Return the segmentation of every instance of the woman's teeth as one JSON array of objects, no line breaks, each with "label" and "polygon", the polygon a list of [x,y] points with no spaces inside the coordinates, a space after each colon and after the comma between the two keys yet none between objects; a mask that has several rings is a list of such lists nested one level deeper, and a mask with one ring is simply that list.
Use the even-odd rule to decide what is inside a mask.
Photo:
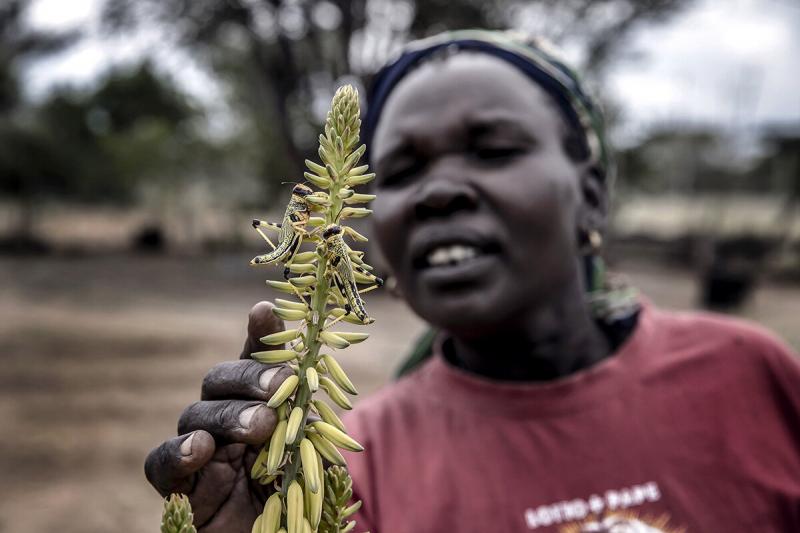
[{"label": "woman's teeth", "polygon": [[475,247],[467,245],[450,245],[448,246],[441,246],[434,249],[427,255],[427,261],[430,266],[455,265],[467,260],[474,258],[480,254],[480,250]]}]

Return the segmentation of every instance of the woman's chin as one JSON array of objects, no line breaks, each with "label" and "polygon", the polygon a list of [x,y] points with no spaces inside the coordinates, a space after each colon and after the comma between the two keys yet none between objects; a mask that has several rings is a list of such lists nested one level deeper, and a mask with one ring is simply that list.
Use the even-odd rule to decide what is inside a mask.
[{"label": "woman's chin", "polygon": [[511,310],[507,306],[509,299],[503,297],[495,282],[490,283],[460,286],[454,286],[450,290],[422,291],[409,304],[419,316],[436,328],[445,330],[462,337],[479,337],[507,327],[509,320],[513,318]]}]

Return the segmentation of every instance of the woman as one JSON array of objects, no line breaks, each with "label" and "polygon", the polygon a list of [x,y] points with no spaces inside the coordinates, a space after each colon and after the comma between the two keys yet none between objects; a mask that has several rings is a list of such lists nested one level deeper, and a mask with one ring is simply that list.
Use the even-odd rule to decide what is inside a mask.
[{"label": "woman", "polygon": [[[407,376],[360,404],[345,423],[367,451],[347,457],[358,495],[364,502],[357,528],[375,533],[475,531],[800,531],[800,369],[788,349],[765,332],[745,324],[714,316],[664,313],[635,297],[635,292],[606,280],[599,257],[613,172],[605,145],[601,117],[572,72],[541,47],[506,34],[472,31],[446,34],[413,44],[377,77],[365,126],[376,179],[375,224],[377,238],[402,294],[415,311],[439,331],[429,357]],[[289,373],[245,359],[216,366],[203,382],[203,400],[187,408],[179,423],[179,436],[161,445],[148,456],[146,474],[160,492],[189,492],[200,532],[247,532],[265,497],[247,481],[252,447],[268,438],[276,415],[262,404]],[[279,328],[264,302],[252,310],[244,356],[259,349],[257,337]]]}]

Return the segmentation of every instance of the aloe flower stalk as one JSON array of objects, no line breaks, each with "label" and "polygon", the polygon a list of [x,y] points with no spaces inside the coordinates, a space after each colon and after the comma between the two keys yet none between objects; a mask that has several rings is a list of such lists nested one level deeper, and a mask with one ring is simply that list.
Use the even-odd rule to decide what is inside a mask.
[{"label": "aloe flower stalk", "polygon": [[[366,165],[358,165],[366,147],[359,144],[360,116],[358,92],[349,84],[336,91],[319,144],[320,163],[306,160],[305,180],[317,190],[305,185],[295,185],[282,225],[254,220],[253,226],[272,244],[260,228],[265,227],[279,230],[279,242],[270,253],[255,258],[250,264],[283,263],[287,281],[269,281],[268,285],[291,295],[292,299],[276,299],[275,314],[284,320],[298,322],[285,330],[262,338],[262,342],[269,345],[287,344],[286,349],[257,352],[252,357],[263,362],[288,362],[295,372],[271,397],[267,405],[277,409],[279,422],[269,442],[265,443],[252,468],[251,477],[263,484],[273,484],[276,490],[253,525],[253,533],[345,532],[354,529],[355,522],[343,523],[361,504],[349,505],[351,481],[339,448],[361,452],[362,446],[351,437],[331,406],[323,398],[312,398],[321,392],[342,409],[352,408],[348,395],[358,394],[352,382],[329,350],[342,349],[367,338],[367,334],[332,330],[339,321],[368,325],[374,321],[366,313],[360,294],[381,285],[382,281],[371,273],[372,267],[363,261],[363,253],[352,249],[343,239],[347,236],[356,241],[367,240],[360,233],[342,224],[344,219],[368,216],[372,211],[357,205],[369,202],[375,196],[356,192],[353,188],[367,183],[374,178]],[[316,244],[313,251],[299,252],[299,245],[305,240]],[[308,416],[313,410],[320,420],[309,422]],[[325,471],[324,462],[335,465]]]}]

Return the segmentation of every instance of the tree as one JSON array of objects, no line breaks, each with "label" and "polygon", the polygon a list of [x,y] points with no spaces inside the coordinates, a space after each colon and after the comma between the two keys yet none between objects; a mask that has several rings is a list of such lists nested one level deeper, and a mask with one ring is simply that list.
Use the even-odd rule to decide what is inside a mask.
[{"label": "tree", "polygon": [[127,202],[132,201],[137,183],[158,178],[161,173],[169,172],[174,161],[188,156],[183,146],[193,140],[190,122],[199,112],[168,80],[159,76],[148,62],[129,70],[116,70],[108,73],[94,90],[86,91],[63,88],[55,90],[39,108],[36,117],[36,124],[42,136],[47,139],[54,154],[59,154],[69,183],[67,190],[60,192],[60,198],[88,202],[98,201]]},{"label": "tree", "polygon": [[692,194],[696,192],[730,190],[732,183],[741,182],[744,175],[744,169],[729,168],[727,164],[733,159],[728,150],[729,142],[721,132],[708,128],[688,128],[679,125],[656,128],[638,145],[617,152],[621,188],[648,193]]},{"label": "tree", "polygon": [[107,73],[95,89],[81,90],[68,87],[56,88],[39,106],[26,106],[24,119],[5,124],[0,130],[0,192],[16,200],[21,209],[19,236],[31,236],[38,207],[49,199],[85,203],[129,203],[135,200],[142,183],[157,183],[159,188],[175,190],[210,149],[194,130],[191,123],[201,114],[170,82],[157,74],[148,62],[129,70],[117,70]]},{"label": "tree", "polygon": [[107,27],[116,32],[134,32],[139,26],[156,25],[213,70],[235,90],[233,110],[243,121],[254,120],[249,132],[267,135],[260,144],[269,148],[263,163],[265,178],[274,182],[301,175],[302,160],[314,149],[315,132],[325,117],[319,111],[321,102],[328,102],[341,77],[356,75],[366,82],[377,67],[406,40],[450,28],[483,27],[507,27],[522,19],[531,29],[559,41],[568,41],[577,35],[586,54],[586,66],[599,71],[617,45],[639,24],[661,20],[687,4],[690,0],[542,0],[527,2],[507,0],[480,0],[415,2],[408,0],[188,0],[109,0],[103,13]]},{"label": "tree", "polygon": [[0,5],[0,193],[17,200],[21,207],[12,246],[30,247],[34,241],[31,231],[34,206],[41,192],[46,189],[61,189],[65,184],[60,172],[60,162],[51,157],[45,141],[27,127],[29,107],[23,96],[18,72],[22,64],[63,49],[75,42],[79,35],[74,32],[50,33],[33,30],[23,23],[27,2],[20,0],[8,0]]},{"label": "tree", "polygon": [[79,34],[75,32],[63,32],[59,33],[36,31],[24,25],[24,16],[29,2],[22,0],[5,0],[0,6],[0,113],[9,113],[22,103],[21,98],[21,92],[17,78],[17,71],[20,64],[45,55],[62,50],[72,44],[79,38]]}]

